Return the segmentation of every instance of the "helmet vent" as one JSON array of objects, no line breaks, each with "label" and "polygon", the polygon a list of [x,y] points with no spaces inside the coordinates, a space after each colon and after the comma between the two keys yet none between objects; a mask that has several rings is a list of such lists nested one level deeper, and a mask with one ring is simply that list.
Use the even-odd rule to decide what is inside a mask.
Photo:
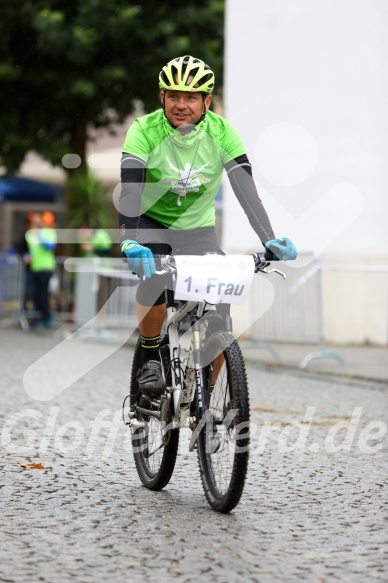
[{"label": "helmet vent", "polygon": [[202,60],[188,55],[171,60],[166,66],[164,66],[159,76],[159,86],[161,90],[188,91],[209,94],[212,92],[214,85],[214,72]]}]

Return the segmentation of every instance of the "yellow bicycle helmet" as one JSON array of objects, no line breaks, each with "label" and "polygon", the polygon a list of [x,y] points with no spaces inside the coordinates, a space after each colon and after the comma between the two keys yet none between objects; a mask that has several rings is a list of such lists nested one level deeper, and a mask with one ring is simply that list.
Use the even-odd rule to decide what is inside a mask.
[{"label": "yellow bicycle helmet", "polygon": [[214,74],[210,67],[201,60],[188,55],[171,60],[165,65],[159,75],[159,89],[164,90],[188,91],[211,94],[214,87]]}]

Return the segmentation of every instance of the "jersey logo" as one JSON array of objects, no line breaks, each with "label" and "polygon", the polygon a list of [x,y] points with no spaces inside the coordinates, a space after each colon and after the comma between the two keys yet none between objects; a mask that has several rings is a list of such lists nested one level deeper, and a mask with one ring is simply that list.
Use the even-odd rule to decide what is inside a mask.
[{"label": "jersey logo", "polygon": [[209,164],[206,163],[196,170],[192,170],[192,164],[188,162],[184,164],[184,169],[180,169],[174,166],[167,155],[166,159],[171,169],[178,174],[180,178],[177,180],[171,180],[171,191],[178,194],[177,205],[181,207],[181,197],[186,197],[187,192],[198,192],[201,185],[201,180],[204,182],[209,182],[209,179],[205,178],[201,172]]}]

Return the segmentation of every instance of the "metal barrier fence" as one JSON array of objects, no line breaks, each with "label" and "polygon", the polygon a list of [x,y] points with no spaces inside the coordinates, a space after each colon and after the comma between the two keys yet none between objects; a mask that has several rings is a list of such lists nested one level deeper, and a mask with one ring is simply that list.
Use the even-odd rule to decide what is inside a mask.
[{"label": "metal barrier fence", "polygon": [[13,254],[1,253],[0,256],[0,326],[5,327],[9,325],[19,324],[24,328],[27,326],[23,311],[23,305],[25,282],[25,271],[23,262],[21,257]]},{"label": "metal barrier fence", "polygon": [[[69,328],[77,329],[91,321],[88,334],[91,335],[93,327],[98,329],[133,328],[137,325],[135,291],[138,278],[129,272],[127,265],[122,259],[110,258],[84,259],[57,257],[55,271],[49,283],[51,311],[58,324],[68,324]],[[23,329],[28,330],[29,324],[37,315],[31,302],[25,296],[27,271],[21,257],[17,255],[0,254],[0,326],[20,325]]]},{"label": "metal barrier fence", "polygon": [[[338,353],[326,350],[324,344],[325,334],[323,322],[323,307],[325,303],[325,310],[331,310],[331,322],[341,321],[340,315],[336,315],[336,310],[340,309],[339,292],[339,280],[331,280],[333,288],[331,304],[327,292],[327,283],[324,299],[322,289],[322,274],[335,273],[358,273],[363,276],[374,274],[388,274],[388,265],[340,264],[322,263],[311,254],[300,254],[295,262],[282,263],[280,269],[285,272],[287,277],[285,281],[277,277],[271,277],[270,282],[274,289],[274,302],[268,311],[256,319],[254,314],[260,314],[260,305],[273,290],[264,285],[262,277],[255,278],[250,301],[250,309],[254,322],[251,327],[251,341],[263,344],[268,347],[268,343],[296,343],[318,345],[318,350],[307,354],[300,363],[300,368],[305,368],[314,358],[334,358],[343,365],[344,360]],[[342,289],[342,293],[352,303],[354,294],[354,279],[350,279]],[[362,302],[359,297],[359,304],[352,304],[352,310],[362,314],[368,312],[370,300]],[[378,309],[383,319],[385,311],[384,290],[379,297],[383,299],[384,306]],[[366,276],[358,282],[366,286]],[[339,325],[346,326],[346,322],[342,321]],[[380,280],[379,286],[384,288]],[[388,286],[387,280],[384,287]]]},{"label": "metal barrier fence", "polygon": [[[135,295],[137,286],[139,279],[128,271],[127,263],[122,267],[111,271],[104,269],[98,272],[100,279],[103,292],[108,299],[104,305],[104,318],[109,326],[123,327],[128,328],[128,324],[135,328],[137,325],[137,316]],[[123,264],[120,259],[121,267]]]},{"label": "metal barrier fence", "polygon": [[89,336],[94,334],[101,336],[101,330],[110,331],[111,336],[120,329],[133,330],[137,325],[135,293],[138,278],[128,271],[128,266],[121,259],[111,258],[99,258],[87,259],[70,258],[64,261],[63,270],[67,272],[67,276],[74,279],[73,293],[74,301],[73,319],[76,329],[83,328],[83,332]]},{"label": "metal barrier fence", "polygon": [[[306,367],[313,358],[331,357],[343,363],[341,356],[334,352],[325,350],[324,341],[322,285],[322,270],[333,271],[388,272],[388,266],[340,265],[322,264],[311,254],[301,254],[295,262],[281,263],[279,268],[287,274],[285,282],[281,277],[260,275],[254,278],[250,298],[249,310],[251,319],[250,340],[270,349],[272,343],[289,343],[310,344],[318,347],[317,351],[307,354],[299,366]],[[101,335],[101,331],[106,330],[113,336],[122,330],[133,331],[137,326],[135,294],[138,278],[130,273],[121,258],[78,259],[57,257],[57,269],[50,283],[52,310],[58,323],[66,323],[74,330],[85,328],[88,335]],[[25,281],[24,264],[19,257],[0,253],[0,326],[16,324],[28,329],[28,318],[34,316],[33,312],[23,310]],[[254,314],[260,314],[263,303],[268,303],[268,293],[274,294],[274,302],[268,311],[256,319]]]},{"label": "metal barrier fence", "polygon": [[[60,322],[67,321],[71,321],[73,318],[74,304],[74,286],[75,282],[74,275],[70,273],[65,269],[64,265],[66,258],[64,257],[56,257],[56,269],[49,283],[50,297],[50,302],[54,317]],[[32,315],[31,311],[29,311],[28,315]]]},{"label": "metal barrier fence", "polygon": [[[286,280],[274,276],[270,280],[274,290],[274,301],[269,310],[256,319],[255,314],[261,314],[260,305],[265,299],[264,294],[273,293],[263,282],[262,278],[256,277],[254,281],[254,287],[250,295],[251,301],[250,309],[254,322],[251,327],[251,341],[267,346],[273,343],[296,343],[318,345],[318,350],[307,354],[300,363],[300,368],[306,368],[313,359],[320,358],[333,358],[344,365],[344,359],[336,352],[329,350],[325,350],[324,343],[323,314],[321,279],[321,265],[318,259],[312,254],[305,254],[301,253],[293,263],[282,263],[280,268],[286,275]],[[277,356],[276,350],[271,349],[272,353]]]},{"label": "metal barrier fence", "polygon": [[254,322],[251,328],[251,336],[252,340],[271,342],[319,344],[323,343],[322,300],[321,295],[320,272],[318,268],[313,277],[309,278],[303,286],[295,287],[300,278],[314,266],[319,264],[318,260],[311,254],[300,254],[294,263],[281,263],[279,269],[286,274],[286,281],[277,276],[264,276],[255,277],[250,296],[250,310],[253,315],[260,312],[260,304],[267,298],[262,297],[270,292],[267,285],[263,285],[263,278],[273,286],[275,294],[274,301],[270,309]]}]

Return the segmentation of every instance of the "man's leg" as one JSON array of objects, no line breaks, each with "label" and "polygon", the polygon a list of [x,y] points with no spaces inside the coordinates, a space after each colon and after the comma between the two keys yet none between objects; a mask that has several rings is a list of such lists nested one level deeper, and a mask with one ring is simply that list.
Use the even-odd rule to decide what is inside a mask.
[{"label": "man's leg", "polygon": [[50,322],[51,316],[50,304],[49,291],[49,286],[50,280],[54,272],[48,271],[40,271],[41,283],[41,302],[42,318],[45,323]]},{"label": "man's leg", "polygon": [[140,331],[143,336],[155,336],[160,333],[165,318],[166,312],[166,304],[164,303],[159,305],[148,307],[150,306],[145,306],[137,302],[137,309]]},{"label": "man's leg", "polygon": [[164,302],[151,306],[145,306],[137,301],[137,307],[142,347],[142,365],[138,375],[138,383],[143,394],[155,395],[159,395],[164,392],[166,387],[162,372],[162,368],[159,349],[159,344],[161,329],[163,324],[166,311],[166,305]]},{"label": "man's leg", "polygon": [[159,345],[160,334],[166,313],[166,303],[152,306],[145,306],[137,302],[137,310],[138,318],[143,350],[142,353],[142,363],[143,363],[149,360],[160,360]]},{"label": "man's leg", "polygon": [[[139,323],[141,337],[142,351],[141,359],[142,365],[138,377],[139,386],[144,394],[160,394],[164,392],[165,388],[165,382],[163,378],[159,347],[160,335],[166,312],[165,295],[164,291],[166,283],[166,276],[153,275],[150,279],[145,280],[141,279],[136,294],[138,319]],[[171,250],[164,245],[148,244],[153,253],[166,254]]]},{"label": "man's leg", "polygon": [[37,324],[43,322],[45,315],[45,283],[43,273],[45,272],[39,271],[33,271],[34,293],[34,309],[37,314],[36,321]]}]

